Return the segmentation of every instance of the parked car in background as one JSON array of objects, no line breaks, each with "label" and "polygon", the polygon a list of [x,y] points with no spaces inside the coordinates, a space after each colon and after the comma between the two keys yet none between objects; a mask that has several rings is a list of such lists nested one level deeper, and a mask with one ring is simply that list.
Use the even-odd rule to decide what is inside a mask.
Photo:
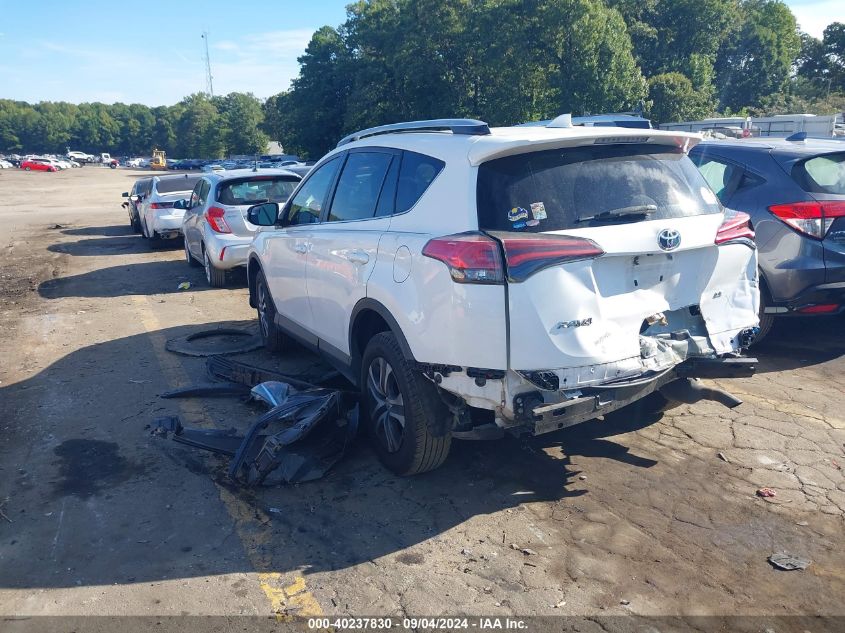
[{"label": "parked car in background", "polygon": [[54,172],[59,171],[59,167],[54,164],[53,162],[48,159],[38,158],[29,158],[21,162],[20,168],[26,171],[43,171]]},{"label": "parked car in background", "polygon": [[182,201],[191,193],[200,176],[186,175],[164,175],[151,177],[150,189],[138,206],[138,212],[142,235],[150,241],[150,247],[158,247],[162,241],[181,237],[182,221],[184,210],[184,205],[176,205],[176,201]]},{"label": "parked car in background", "polygon": [[93,155],[78,151],[68,151],[66,155],[67,158],[74,160],[80,163],[89,163],[96,162],[97,158]]},{"label": "parked car in background", "polygon": [[373,128],[346,137],[308,173],[286,204],[268,202],[249,208],[247,221],[260,227],[249,249],[248,278],[251,305],[257,309],[261,334],[268,350],[283,350],[291,337],[320,352],[362,391],[362,419],[371,432],[379,459],[397,474],[412,474],[436,468],[446,458],[452,437],[479,438],[507,432],[541,434],[595,418],[629,405],[655,410],[705,398],[736,406],[740,402],[725,392],[705,389],[691,378],[752,375],[755,360],[737,357],[752,338],[758,321],[757,255],[747,215],[726,212],[684,151],[700,139],[691,134],[605,127],[574,127],[566,114],[546,126],[489,129],[486,123],[472,120],[421,121]]},{"label": "parked car in background", "polygon": [[290,165],[286,166],[285,169],[292,172],[297,174],[301,177],[303,177],[310,172],[313,167],[314,163],[309,164],[303,163],[296,163],[298,164]]},{"label": "parked car in background", "polygon": [[202,166],[202,171],[208,173],[225,171],[225,169],[222,165],[215,163],[209,163]]},{"label": "parked car in background", "polygon": [[13,168],[14,167],[13,163],[4,159],[0,159],[0,168],[5,169]]},{"label": "parked car in background", "polygon": [[705,141],[691,151],[692,158],[723,205],[750,213],[759,251],[760,281],[760,340],[770,331],[775,318],[793,315],[839,314],[845,307],[845,145],[841,141],[808,139],[798,136],[796,140],[771,138]]},{"label": "parked car in background", "polygon": [[126,199],[121,205],[127,210],[130,224],[136,233],[142,233],[140,218],[139,208],[143,200],[149,195],[152,184],[152,177],[147,177],[136,180],[129,192],[125,192],[121,195]]},{"label": "parked car in background", "polygon": [[302,177],[284,169],[258,171],[250,170],[235,170],[222,173],[205,175],[200,178],[185,205],[186,209],[182,225],[186,261],[191,265],[203,264],[208,282],[213,287],[225,286],[227,271],[246,265],[248,249],[257,228],[246,219],[246,212],[249,207],[260,202],[273,202],[284,204]]}]

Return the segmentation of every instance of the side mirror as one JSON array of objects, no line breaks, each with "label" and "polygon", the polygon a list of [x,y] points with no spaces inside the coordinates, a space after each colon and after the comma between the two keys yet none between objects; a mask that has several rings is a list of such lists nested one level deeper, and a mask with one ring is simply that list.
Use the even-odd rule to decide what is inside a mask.
[{"label": "side mirror", "polygon": [[188,200],[184,199],[181,199],[174,202],[173,207],[175,209],[180,209],[184,210],[189,208],[188,204]]},{"label": "side mirror", "polygon": [[279,207],[278,203],[272,202],[268,202],[251,206],[247,212],[247,218],[250,223],[257,226],[273,226],[276,224],[279,212]]},{"label": "side mirror", "polygon": [[129,197],[129,192],[124,192],[120,195],[125,198]]}]

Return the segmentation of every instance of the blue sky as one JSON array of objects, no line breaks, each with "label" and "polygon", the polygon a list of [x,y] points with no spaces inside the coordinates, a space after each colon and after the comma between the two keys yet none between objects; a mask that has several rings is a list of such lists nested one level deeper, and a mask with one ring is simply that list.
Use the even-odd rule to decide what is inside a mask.
[{"label": "blue sky", "polygon": [[[33,102],[43,100],[123,102],[138,102],[150,105],[173,104],[185,95],[205,89],[202,31],[208,30],[215,94],[245,90],[263,99],[287,88],[298,72],[297,58],[303,51],[313,31],[323,25],[337,26],[345,20],[347,0],[169,0],[143,0],[139,2],[43,0],[33,4],[16,0],[0,0],[0,97]],[[787,0],[803,29],[819,38],[827,23],[845,20],[845,0]]]}]

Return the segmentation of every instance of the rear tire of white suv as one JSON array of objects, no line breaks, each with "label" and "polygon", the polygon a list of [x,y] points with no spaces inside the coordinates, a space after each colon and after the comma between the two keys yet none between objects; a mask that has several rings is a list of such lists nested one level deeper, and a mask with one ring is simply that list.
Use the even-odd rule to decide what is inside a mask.
[{"label": "rear tire of white suv", "polygon": [[281,332],[275,323],[276,309],[265,278],[262,271],[258,271],[255,283],[255,296],[260,332],[263,344],[268,351],[277,353],[285,350],[288,342],[287,336]]},{"label": "rear tire of white suv", "polygon": [[203,263],[207,281],[211,287],[220,288],[225,287],[226,283],[226,271],[215,268],[210,261],[207,250],[203,247]]},{"label": "rear tire of white suv", "polygon": [[434,384],[415,371],[405,357],[394,335],[388,332],[377,333],[370,341],[363,355],[361,381],[365,418],[380,461],[391,471],[402,476],[418,474],[435,469],[443,463],[448,455],[451,442],[451,434],[448,430],[442,435],[433,435],[430,424],[448,417],[448,410],[438,395]]}]

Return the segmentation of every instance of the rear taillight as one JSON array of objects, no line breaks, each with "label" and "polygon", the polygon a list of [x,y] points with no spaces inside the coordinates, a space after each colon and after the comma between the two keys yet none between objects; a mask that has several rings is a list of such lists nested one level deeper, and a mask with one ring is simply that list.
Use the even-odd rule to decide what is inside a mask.
[{"label": "rear taillight", "polygon": [[[430,240],[424,248],[423,254],[446,263],[454,281],[462,283],[474,283],[499,284],[504,282],[506,268],[508,281],[520,282],[542,269],[559,264],[597,257],[605,253],[593,241],[583,238],[545,234],[494,233],[495,240],[481,233],[466,233]],[[501,259],[504,252],[504,263]]]},{"label": "rear taillight", "polygon": [[158,209],[173,208],[175,202],[153,202],[149,205],[151,209]]},{"label": "rear taillight", "polygon": [[205,217],[211,229],[218,233],[231,233],[231,230],[224,218],[225,214],[225,210],[219,207],[212,206],[208,208],[205,213]]},{"label": "rear taillight", "polygon": [[750,225],[750,218],[749,214],[742,212],[734,212],[726,217],[722,224],[719,228],[715,240],[715,244],[722,244],[741,239],[753,240],[755,235]]},{"label": "rear taillight", "polygon": [[808,201],[786,204],[769,206],[769,211],[782,221],[799,232],[817,239],[823,239],[836,218],[845,216],[845,201],[824,202]]},{"label": "rear taillight", "polygon": [[423,255],[440,261],[446,264],[454,281],[460,283],[489,284],[501,284],[504,280],[504,272],[499,247],[496,241],[480,233],[464,233],[429,240],[422,250]]},{"label": "rear taillight", "polygon": [[505,256],[508,280],[517,282],[522,281],[542,269],[564,263],[595,258],[605,253],[594,241],[585,238],[547,234],[528,234],[500,233],[495,236],[501,241]]}]

